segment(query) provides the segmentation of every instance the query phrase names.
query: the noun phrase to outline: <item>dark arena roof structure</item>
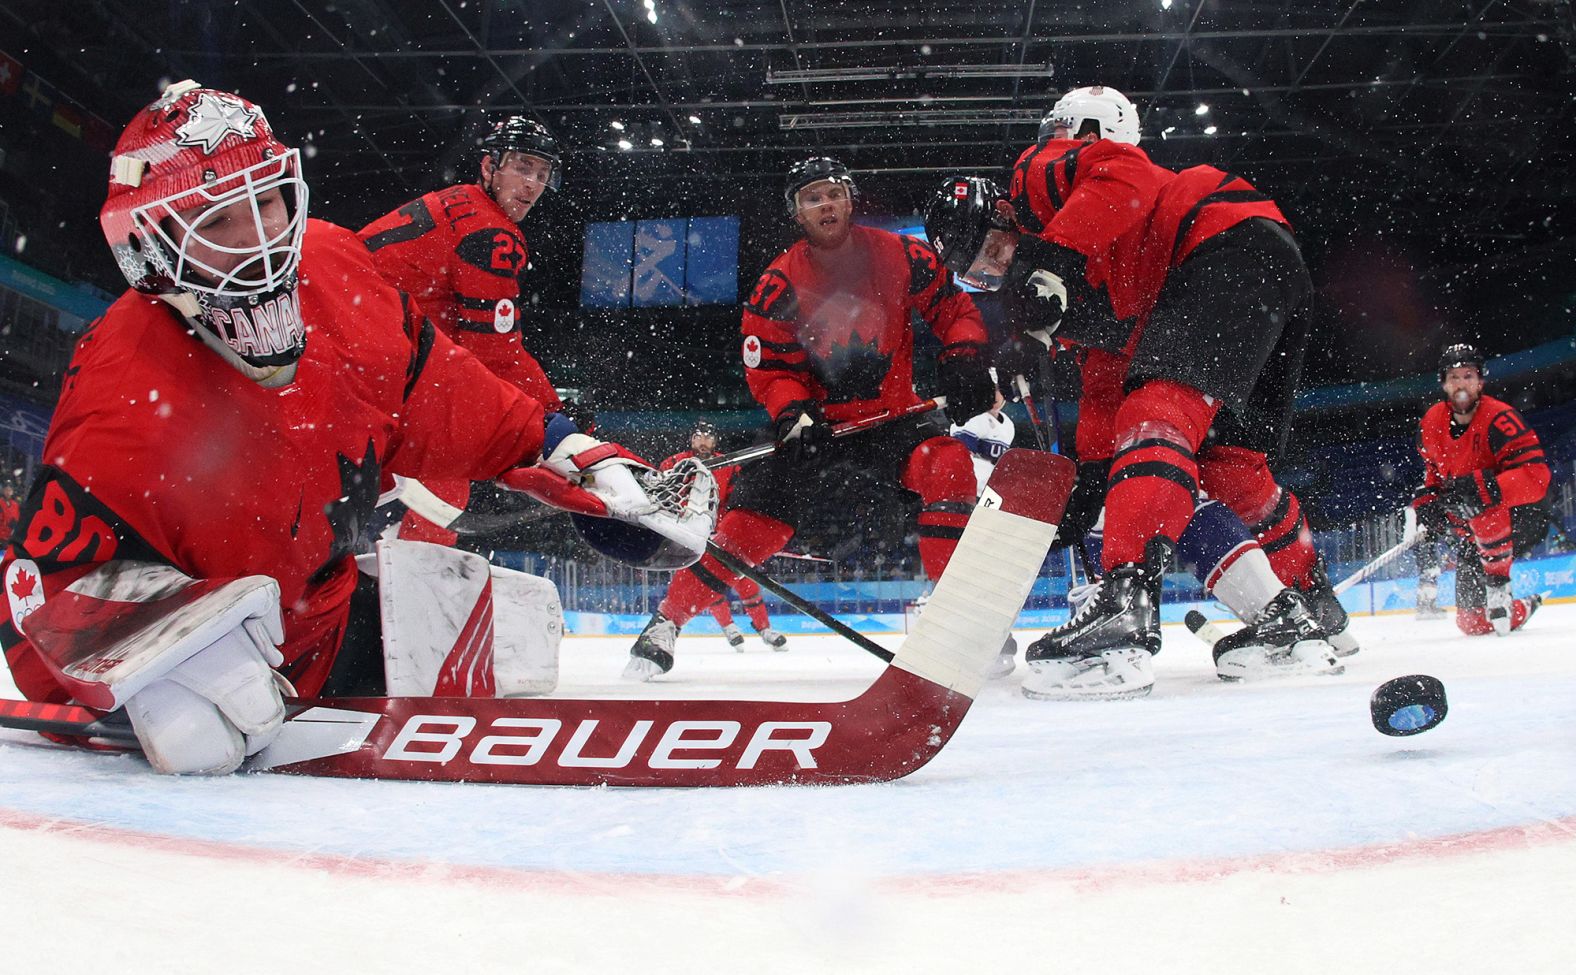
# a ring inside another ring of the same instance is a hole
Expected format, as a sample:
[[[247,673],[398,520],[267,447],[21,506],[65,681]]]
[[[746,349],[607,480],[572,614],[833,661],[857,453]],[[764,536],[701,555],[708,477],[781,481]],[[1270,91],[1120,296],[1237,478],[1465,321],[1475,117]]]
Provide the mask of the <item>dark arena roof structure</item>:
[[[1015,4],[949,0],[273,0],[265,2],[6,1],[0,8],[0,49],[115,132],[168,81],[189,76],[260,102],[285,140],[306,148],[316,215],[355,227],[446,181],[475,178],[474,140],[488,117],[521,112],[543,120],[568,147],[565,186],[526,220],[534,260],[534,344],[561,383],[602,387],[609,407],[744,405],[735,359],[735,307],[586,311],[578,303],[585,223],[600,220],[738,214],[740,292],[793,234],[781,213],[780,181],[790,164],[811,155],[835,155],[856,171],[866,213],[912,215],[944,173],[1002,173],[1035,135],[1038,118],[1063,89],[1100,82],[1124,90],[1142,109],[1143,147],[1166,167],[1209,162],[1244,176],[1275,197],[1293,221],[1321,289],[1321,330],[1308,366],[1314,385],[1424,373],[1444,341],[1471,338],[1498,355],[1571,334],[1576,24],[1570,0],[1026,0]],[[0,100],[0,195],[21,215],[45,196],[51,223],[32,240],[75,276],[121,290],[93,220],[104,189],[104,155],[37,122],[22,91]]]

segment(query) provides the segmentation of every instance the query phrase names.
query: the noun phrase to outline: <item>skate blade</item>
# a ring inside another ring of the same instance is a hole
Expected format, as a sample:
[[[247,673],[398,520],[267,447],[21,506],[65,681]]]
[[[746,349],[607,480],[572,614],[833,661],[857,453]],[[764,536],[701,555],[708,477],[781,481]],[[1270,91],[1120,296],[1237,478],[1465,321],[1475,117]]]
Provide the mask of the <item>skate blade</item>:
[[[634,682],[647,682],[666,672],[657,663],[646,658],[632,656],[629,660],[621,675],[622,680]]]
[[[1024,696],[1032,700],[1084,702],[1131,700],[1147,696],[1153,689],[1153,683],[1135,687],[1081,690],[1062,688],[1042,690],[1036,690],[1025,684],[1021,689]]]

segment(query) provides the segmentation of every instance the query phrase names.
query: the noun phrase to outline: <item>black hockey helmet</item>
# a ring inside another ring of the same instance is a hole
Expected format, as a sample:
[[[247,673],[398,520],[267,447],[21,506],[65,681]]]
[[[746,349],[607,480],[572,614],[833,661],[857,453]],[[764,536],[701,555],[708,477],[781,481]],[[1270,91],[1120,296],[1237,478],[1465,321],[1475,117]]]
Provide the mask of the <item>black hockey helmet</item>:
[[[718,437],[718,429],[714,423],[705,419],[701,419],[696,422],[691,432],[691,437],[698,435],[710,436],[714,438]]]
[[[540,121],[523,116],[513,115],[496,122],[479,140],[479,147],[492,158],[495,166],[501,163],[504,153],[513,151],[541,157],[552,165],[548,183],[549,189],[558,190],[561,182],[561,151],[558,141]]]
[[[1438,379],[1442,383],[1450,369],[1461,366],[1472,366],[1476,368],[1480,378],[1487,378],[1484,355],[1476,346],[1466,343],[1457,343],[1446,347],[1440,358],[1438,368]]]
[[[788,170],[784,193],[787,216],[792,217],[797,213],[797,194],[803,187],[825,180],[832,180],[846,185],[851,198],[859,196],[857,187],[847,166],[835,159],[828,157],[813,157],[795,164]]]
[[[927,238],[944,265],[958,275],[967,274],[974,262],[992,229],[1011,230],[1011,225],[998,209],[998,202],[1007,199],[1007,195],[998,184],[987,178],[976,176],[957,176],[948,178],[935,193],[926,211],[924,225]]]

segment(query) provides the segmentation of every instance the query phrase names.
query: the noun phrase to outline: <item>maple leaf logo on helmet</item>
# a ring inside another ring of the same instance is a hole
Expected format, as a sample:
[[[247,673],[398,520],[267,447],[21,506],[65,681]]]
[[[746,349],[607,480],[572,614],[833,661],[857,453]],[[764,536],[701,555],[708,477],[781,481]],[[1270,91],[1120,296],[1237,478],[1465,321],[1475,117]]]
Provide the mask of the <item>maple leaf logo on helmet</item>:
[[[261,110],[234,97],[220,92],[204,91],[188,110],[187,120],[175,131],[177,144],[201,149],[206,154],[213,154],[224,141],[233,134],[247,140],[258,138],[258,125],[263,116]]]

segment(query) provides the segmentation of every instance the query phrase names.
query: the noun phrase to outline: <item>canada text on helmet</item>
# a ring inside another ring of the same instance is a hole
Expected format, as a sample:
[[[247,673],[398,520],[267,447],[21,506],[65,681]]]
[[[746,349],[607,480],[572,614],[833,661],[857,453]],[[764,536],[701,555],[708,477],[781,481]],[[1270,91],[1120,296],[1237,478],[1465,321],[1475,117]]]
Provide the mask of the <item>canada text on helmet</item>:
[[[298,359],[306,341],[295,293],[308,201],[299,152],[278,141],[260,107],[239,96],[185,81],[170,85],[159,98],[137,113],[120,137],[112,154],[108,193],[100,215],[101,227],[123,275],[135,290],[164,297],[231,348],[247,364],[260,367],[285,365]]]
[[[842,184],[846,187],[851,198],[859,196],[858,189],[847,166],[835,159],[828,157],[813,157],[795,164],[789,169],[785,185],[784,194],[787,215],[793,217],[798,211],[797,198],[800,190],[815,183],[828,180]]]
[[[1102,86],[1091,86],[1072,90],[1064,94],[1042,118],[1038,133],[1038,144],[1043,145],[1054,137],[1057,128],[1066,128],[1070,138],[1078,138],[1088,131],[1092,122],[1099,137],[1138,146],[1140,140],[1139,121],[1136,107],[1125,95],[1113,88]]]
[[[560,189],[562,165],[560,144],[542,122],[524,116],[514,115],[497,121],[478,141],[485,154],[490,155],[495,166],[502,164],[504,154],[511,151],[533,155],[548,161],[552,167],[547,186],[554,191]]]

